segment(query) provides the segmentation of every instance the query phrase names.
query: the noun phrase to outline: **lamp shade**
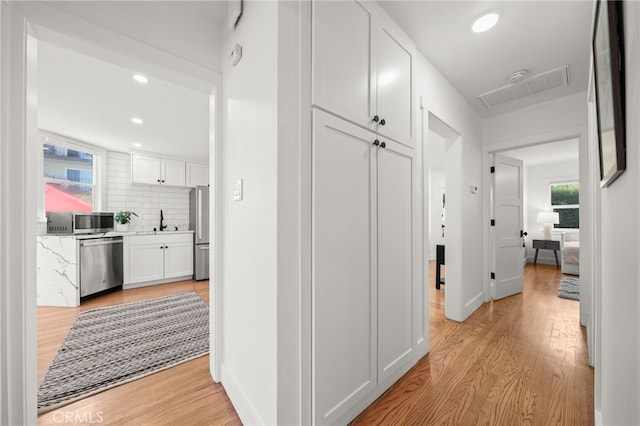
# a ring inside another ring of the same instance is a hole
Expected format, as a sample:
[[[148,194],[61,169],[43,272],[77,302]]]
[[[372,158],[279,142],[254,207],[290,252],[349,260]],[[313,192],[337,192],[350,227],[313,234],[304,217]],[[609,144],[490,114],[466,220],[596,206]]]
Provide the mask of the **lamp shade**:
[[[550,211],[543,211],[538,213],[537,218],[537,223],[542,224],[559,224],[559,213]]]

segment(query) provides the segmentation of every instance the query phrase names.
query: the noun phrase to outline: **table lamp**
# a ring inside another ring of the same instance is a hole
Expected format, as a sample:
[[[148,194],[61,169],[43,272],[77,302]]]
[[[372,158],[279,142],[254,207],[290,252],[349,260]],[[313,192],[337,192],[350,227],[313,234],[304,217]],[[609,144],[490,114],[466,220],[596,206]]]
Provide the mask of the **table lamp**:
[[[543,240],[551,240],[552,236],[551,237],[552,225],[555,224],[559,224],[559,213],[550,211],[543,211],[538,213],[537,218],[537,223],[544,225],[543,232]]]

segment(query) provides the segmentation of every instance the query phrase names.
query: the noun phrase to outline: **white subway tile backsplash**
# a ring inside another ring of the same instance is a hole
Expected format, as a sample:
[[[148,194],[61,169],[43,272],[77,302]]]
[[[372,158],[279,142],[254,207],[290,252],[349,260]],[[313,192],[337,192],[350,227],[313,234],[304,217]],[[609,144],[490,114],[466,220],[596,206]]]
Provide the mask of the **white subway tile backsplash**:
[[[130,226],[130,230],[151,230],[158,227],[160,223],[160,211],[162,208],[166,224],[171,229],[177,226],[181,229],[187,229],[189,218],[189,188],[166,187],[154,185],[131,184],[131,159],[130,154],[110,151],[107,155],[107,210],[115,212],[126,210],[134,211],[138,216],[133,219]]]

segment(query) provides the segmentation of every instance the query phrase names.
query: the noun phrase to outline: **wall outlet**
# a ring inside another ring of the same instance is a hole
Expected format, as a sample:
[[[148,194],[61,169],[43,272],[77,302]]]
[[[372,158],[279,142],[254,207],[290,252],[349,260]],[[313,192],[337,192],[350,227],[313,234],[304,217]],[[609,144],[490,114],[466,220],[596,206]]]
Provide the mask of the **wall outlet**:
[[[243,179],[239,179],[234,182],[233,200],[236,201],[241,201],[243,198]]]

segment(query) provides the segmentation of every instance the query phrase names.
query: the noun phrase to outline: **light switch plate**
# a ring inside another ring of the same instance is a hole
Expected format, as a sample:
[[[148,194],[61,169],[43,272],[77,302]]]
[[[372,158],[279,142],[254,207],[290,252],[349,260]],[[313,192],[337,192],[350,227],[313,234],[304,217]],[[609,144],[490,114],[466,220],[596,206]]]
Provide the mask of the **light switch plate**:
[[[236,201],[241,201],[243,198],[243,179],[239,179],[234,182],[233,200]]]

